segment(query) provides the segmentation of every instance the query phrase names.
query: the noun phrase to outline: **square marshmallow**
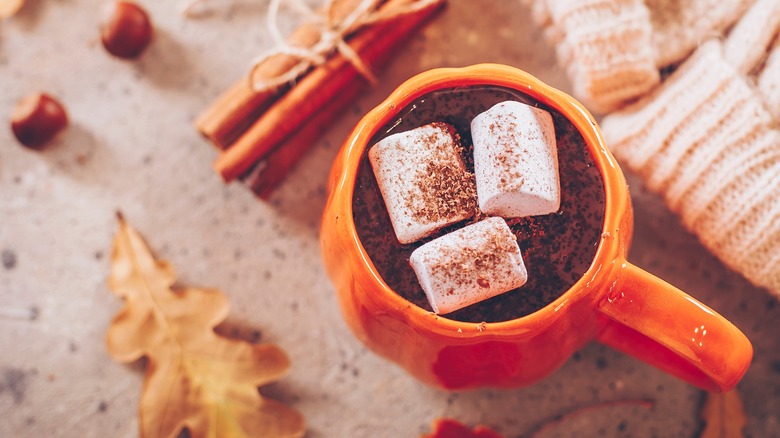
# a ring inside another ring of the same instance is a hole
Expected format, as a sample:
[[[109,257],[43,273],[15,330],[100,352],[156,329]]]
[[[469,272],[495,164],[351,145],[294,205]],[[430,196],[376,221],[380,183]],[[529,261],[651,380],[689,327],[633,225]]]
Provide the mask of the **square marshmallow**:
[[[551,115],[546,111],[516,101],[508,101],[497,104],[474,118],[471,123],[472,136],[474,147],[474,163],[479,207],[485,214],[506,217],[521,217],[547,214],[555,212],[560,208],[560,186],[555,131]]]
[[[463,161],[458,137],[453,127],[445,123],[435,122],[418,128],[386,137],[371,148],[368,155],[397,238],[401,244],[411,243],[428,236],[442,227],[474,216],[477,209],[474,175],[468,172]]]
[[[527,282],[527,273],[516,238],[503,218],[493,217],[464,227],[433,240],[416,249],[410,256],[410,262],[426,295],[435,313],[445,314],[503,293],[521,286]]]

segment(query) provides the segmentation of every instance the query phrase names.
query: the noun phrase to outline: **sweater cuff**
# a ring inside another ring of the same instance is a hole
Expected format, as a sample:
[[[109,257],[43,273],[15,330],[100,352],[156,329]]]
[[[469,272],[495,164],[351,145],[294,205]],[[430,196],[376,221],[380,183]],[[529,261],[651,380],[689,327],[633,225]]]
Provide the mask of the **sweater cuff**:
[[[559,64],[566,67],[568,76],[572,82],[574,94],[593,110],[599,112],[606,112],[616,109],[624,102],[643,94],[657,85],[659,80],[652,39],[652,29],[649,11],[642,0],[544,0],[546,4],[546,14],[534,13],[536,20],[546,17],[548,39],[556,45]]]

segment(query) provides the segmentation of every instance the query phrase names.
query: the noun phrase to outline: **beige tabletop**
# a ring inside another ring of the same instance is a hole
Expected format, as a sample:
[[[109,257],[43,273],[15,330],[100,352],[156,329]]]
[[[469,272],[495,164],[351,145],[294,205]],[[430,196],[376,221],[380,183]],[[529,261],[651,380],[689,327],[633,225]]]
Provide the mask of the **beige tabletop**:
[[[219,287],[229,296],[232,309],[223,332],[282,346],[293,360],[291,374],[262,391],[300,410],[308,420],[308,437],[412,437],[429,430],[432,419],[449,416],[468,424],[484,423],[509,437],[522,436],[562,414],[593,405],[544,436],[630,436],[693,437],[702,428],[697,414],[705,393],[636,360],[598,344],[590,344],[550,377],[526,389],[447,392],[421,385],[396,366],[367,351],[347,330],[319,257],[318,224],[325,197],[325,181],[330,162],[355,121],[408,76],[430,68],[492,61],[520,67],[565,90],[569,87],[552,51],[517,0],[452,0],[445,12],[410,44],[381,76],[381,83],[352,105],[267,203],[259,200],[240,184],[225,185],[210,167],[216,153],[192,128],[193,117],[245,71],[251,59],[271,45],[263,23],[268,0],[211,0],[213,14],[195,20],[181,17],[175,1],[140,0],[155,21],[157,35],[149,51],[136,61],[121,61],[108,56],[97,39],[98,0],[30,1],[18,16],[0,23],[0,251],[0,437],[138,437],[137,411],[144,364],[122,365],[108,358],[103,340],[110,320],[123,303],[106,288],[111,240],[116,229],[115,212],[121,209],[161,257],[174,263],[183,284]],[[628,175],[636,211],[636,232],[631,260],[715,308],[744,331],[756,347],[754,364],[738,387],[748,417],[747,436],[780,437],[780,303],[766,291],[754,287],[715,260],[638,179]],[[61,98],[73,121],[68,131],[46,150],[37,153],[20,147],[8,128],[10,113],[18,98],[41,89]],[[293,30],[298,17],[284,10],[280,18],[283,31]],[[620,400],[653,399],[651,410]]]

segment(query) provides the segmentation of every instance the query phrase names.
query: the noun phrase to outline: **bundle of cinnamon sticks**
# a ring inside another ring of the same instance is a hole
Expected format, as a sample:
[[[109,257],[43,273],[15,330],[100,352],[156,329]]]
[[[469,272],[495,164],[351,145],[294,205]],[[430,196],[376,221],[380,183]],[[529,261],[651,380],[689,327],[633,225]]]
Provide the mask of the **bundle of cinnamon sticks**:
[[[267,198],[297,162],[369,83],[352,61],[337,49],[322,63],[311,67],[292,85],[288,83],[277,87],[257,91],[253,81],[280,77],[299,64],[301,57],[280,52],[264,59],[252,72],[252,79],[242,78],[217,99],[196,121],[196,128],[219,149],[220,154],[213,164],[215,169],[227,183],[239,177],[261,198]],[[345,37],[346,42],[362,64],[376,74],[410,37],[444,6],[446,0],[378,0],[376,12],[380,14],[386,11],[407,11],[364,25]],[[303,25],[290,35],[288,42],[293,47],[309,48],[318,43],[323,34],[321,24],[312,22]],[[338,20],[350,15],[361,0],[333,0],[327,11],[330,20]],[[403,8],[421,2],[420,7]]]

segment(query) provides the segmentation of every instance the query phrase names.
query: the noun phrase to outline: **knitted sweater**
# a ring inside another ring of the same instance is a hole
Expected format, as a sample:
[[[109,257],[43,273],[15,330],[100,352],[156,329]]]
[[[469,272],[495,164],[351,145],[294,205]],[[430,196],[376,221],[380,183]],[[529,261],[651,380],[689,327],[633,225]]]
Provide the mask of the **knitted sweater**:
[[[557,47],[559,59],[566,66],[576,96],[596,111],[612,111],[600,122],[607,144],[624,166],[641,176],[650,188],[663,196],[669,208],[679,214],[683,223],[721,260],[753,282],[780,294],[780,105],[780,0],[745,0],[673,2],[666,0],[543,0],[533,6],[535,18],[546,27],[546,34]],[[675,71],[663,80],[657,72],[658,67],[679,63]],[[729,31],[725,40],[709,37],[729,27],[738,18],[739,22]]]
[[[602,127],[607,143],[620,161],[643,178],[651,189],[663,195],[670,208],[679,214],[686,227],[698,235],[702,243],[728,265],[759,285],[780,293],[780,131],[774,129],[776,120],[748,81],[724,59],[721,42],[711,41],[703,45],[664,85],[633,106],[604,118]]]
[[[659,79],[658,69],[678,62],[690,54],[702,40],[720,33],[734,22],[749,5],[751,0],[578,0],[524,0],[531,7],[535,21],[544,27],[547,38],[555,45],[560,65],[564,66],[571,81],[575,96],[597,112],[607,112],[616,109],[658,85]]]

